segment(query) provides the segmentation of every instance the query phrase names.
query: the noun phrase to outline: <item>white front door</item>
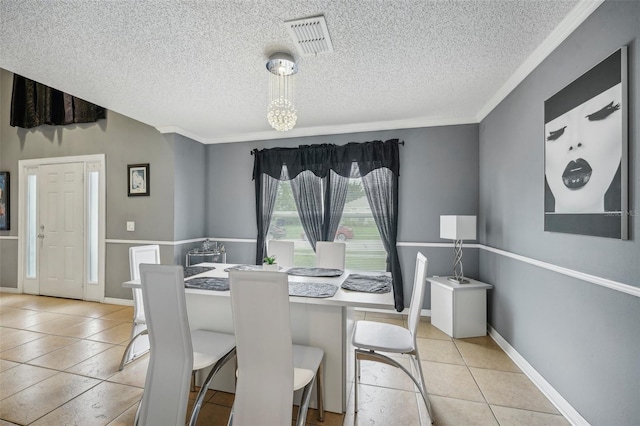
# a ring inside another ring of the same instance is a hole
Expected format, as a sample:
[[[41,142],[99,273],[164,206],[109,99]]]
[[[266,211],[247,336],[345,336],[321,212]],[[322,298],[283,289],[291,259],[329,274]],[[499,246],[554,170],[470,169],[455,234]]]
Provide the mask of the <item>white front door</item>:
[[[39,293],[43,295],[83,299],[84,295],[83,281],[84,259],[84,231],[85,227],[84,196],[84,185],[83,181],[84,163],[46,164],[41,166],[38,173],[39,191],[39,227],[38,231],[39,259]]]

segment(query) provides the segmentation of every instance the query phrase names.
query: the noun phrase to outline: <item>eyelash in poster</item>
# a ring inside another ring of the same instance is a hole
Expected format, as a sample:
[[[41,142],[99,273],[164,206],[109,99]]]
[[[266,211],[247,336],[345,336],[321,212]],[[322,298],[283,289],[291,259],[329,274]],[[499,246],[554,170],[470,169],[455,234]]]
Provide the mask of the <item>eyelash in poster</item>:
[[[620,104],[613,105],[613,101],[598,111],[592,114],[585,116],[589,121],[595,121],[602,120],[606,118],[611,114],[616,111],[620,109]]]
[[[550,131],[550,133],[548,137],[547,136],[547,141],[553,141],[557,139],[564,134],[564,132],[567,126],[566,126],[554,131]]]

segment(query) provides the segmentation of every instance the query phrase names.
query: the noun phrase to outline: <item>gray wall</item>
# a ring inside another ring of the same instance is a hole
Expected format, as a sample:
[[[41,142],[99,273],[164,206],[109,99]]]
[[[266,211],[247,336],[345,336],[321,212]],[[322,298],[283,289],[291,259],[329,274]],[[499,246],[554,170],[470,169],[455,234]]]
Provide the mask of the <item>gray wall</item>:
[[[0,170],[11,172],[11,231],[0,231],[0,235],[18,236],[18,160],[96,154],[105,154],[107,184],[106,239],[153,240],[174,241],[174,135],[162,135],[151,127],[111,111],[107,112],[107,119],[97,123],[60,126],[43,125],[33,129],[14,128],[9,125],[9,116],[13,74],[0,69]],[[127,244],[107,244],[106,271],[106,297],[131,297],[130,291],[121,289],[122,282],[129,279],[128,248]],[[17,240],[0,240],[0,287],[17,287]],[[127,197],[127,164],[150,163],[151,197]],[[126,232],[126,221],[136,221],[136,232]],[[172,250],[166,253],[164,249],[162,255],[166,262],[174,258]]]
[[[205,193],[205,187],[209,184],[207,180],[206,157],[206,148],[203,144],[180,135],[175,135],[175,176],[174,211],[174,237],[175,241],[199,239],[205,236],[205,210],[206,206]],[[186,254],[190,249],[201,244],[197,242],[178,245],[174,246],[174,262],[178,264],[184,264]]]
[[[477,214],[478,202],[478,125],[473,125],[453,126],[396,130],[227,144],[211,145],[207,147],[208,185],[206,189],[207,211],[206,231],[208,236],[255,239],[257,232],[255,216],[255,191],[252,179],[253,159],[249,152],[255,148],[289,147],[326,143],[341,145],[350,142],[360,142],[398,138],[406,143],[400,147],[399,212],[398,241],[420,243],[451,242],[439,239],[439,216],[443,214]],[[419,247],[409,247],[401,246],[399,251],[405,284],[405,295],[411,295],[416,253],[419,249],[430,258],[429,274],[442,275],[451,274],[452,262],[452,250],[447,248]],[[255,259],[255,243],[227,243],[228,261],[254,263]],[[466,275],[478,278],[478,254],[476,249],[467,248],[464,253]],[[430,297],[427,291],[424,307],[430,308]],[[411,297],[405,297],[406,305]]]
[[[640,34],[640,2],[605,2],[480,124],[479,148],[480,168],[480,242],[489,246],[640,288],[639,198],[638,101],[640,95],[638,84],[638,38]],[[480,278],[495,285],[490,298],[489,323],[591,424],[623,425],[640,424],[640,298],[543,269],[483,250],[480,255]],[[622,45],[629,45],[629,99],[630,241],[543,232],[544,133],[543,102],[548,98]]]

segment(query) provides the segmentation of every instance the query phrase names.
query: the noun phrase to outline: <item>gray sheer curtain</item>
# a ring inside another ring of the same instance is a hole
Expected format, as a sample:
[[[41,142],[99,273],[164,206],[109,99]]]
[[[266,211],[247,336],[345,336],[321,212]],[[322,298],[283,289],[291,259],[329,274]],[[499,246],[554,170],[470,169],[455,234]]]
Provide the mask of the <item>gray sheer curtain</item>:
[[[362,184],[385,249],[387,253],[387,271],[392,272],[395,307],[398,312],[404,310],[403,291],[403,283],[397,249],[398,199],[398,177],[387,168],[377,168],[362,177]]]
[[[322,236],[322,241],[333,241],[342,217],[348,189],[349,178],[339,175],[331,170],[326,179],[325,199],[324,218]]]
[[[266,239],[274,209],[279,184],[279,180],[272,177],[266,174],[262,174],[255,180],[256,194],[256,215],[258,232],[257,236],[256,255],[256,264],[262,264],[263,260],[267,253]]]
[[[315,252],[316,241],[322,240],[323,218],[322,187],[322,179],[314,174],[310,171],[303,171],[294,178],[290,180],[293,196],[300,219],[305,233]]]
[[[338,175],[332,171],[323,179],[308,171],[303,171],[291,181],[292,191],[297,210],[305,233],[314,251],[315,251],[317,241],[333,241],[341,219],[346,200],[349,178]],[[324,182],[324,203],[322,192],[323,180]]]

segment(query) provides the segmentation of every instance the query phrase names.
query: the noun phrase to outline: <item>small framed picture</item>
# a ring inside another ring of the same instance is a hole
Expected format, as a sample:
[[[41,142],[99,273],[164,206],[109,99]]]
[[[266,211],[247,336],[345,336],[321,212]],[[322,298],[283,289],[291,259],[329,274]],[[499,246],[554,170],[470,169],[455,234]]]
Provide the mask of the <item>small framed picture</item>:
[[[150,196],[150,185],[149,164],[135,164],[133,165],[128,165],[128,196]]]
[[[0,172],[0,230],[10,230],[10,211],[9,204],[10,200],[9,193],[10,185],[9,176],[9,172]]]

